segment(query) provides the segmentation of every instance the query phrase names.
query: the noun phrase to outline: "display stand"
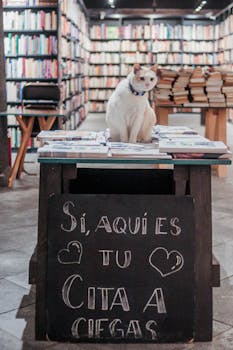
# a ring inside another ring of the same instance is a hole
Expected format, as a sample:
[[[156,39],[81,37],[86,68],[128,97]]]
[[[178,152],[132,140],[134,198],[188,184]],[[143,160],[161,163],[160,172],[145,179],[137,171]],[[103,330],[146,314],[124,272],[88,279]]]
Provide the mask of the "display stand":
[[[38,225],[38,236],[37,249],[30,262],[30,282],[36,284],[36,339],[46,339],[48,332],[48,299],[48,241],[50,232],[48,232],[49,206],[49,198],[54,195],[74,195],[75,201],[87,194],[104,194],[108,197],[113,194],[123,197],[127,194],[140,195],[159,195],[161,199],[168,198],[167,206],[169,207],[169,200],[170,196],[177,198],[181,196],[194,199],[195,206],[194,215],[195,228],[194,233],[194,286],[193,290],[194,294],[193,339],[188,340],[201,341],[208,341],[212,339],[212,323],[213,319],[212,308],[212,287],[219,286],[220,276],[219,265],[212,262],[212,234],[211,211],[211,165],[225,165],[230,164],[229,160],[203,160],[192,159],[184,160],[120,159],[70,159],[40,158],[39,220]],[[173,169],[154,169],[158,164],[169,164]],[[175,291],[175,285],[173,290],[174,302],[176,302]],[[184,248],[189,250],[190,246]],[[175,338],[168,341],[175,341]],[[103,163],[105,167],[101,169]]]

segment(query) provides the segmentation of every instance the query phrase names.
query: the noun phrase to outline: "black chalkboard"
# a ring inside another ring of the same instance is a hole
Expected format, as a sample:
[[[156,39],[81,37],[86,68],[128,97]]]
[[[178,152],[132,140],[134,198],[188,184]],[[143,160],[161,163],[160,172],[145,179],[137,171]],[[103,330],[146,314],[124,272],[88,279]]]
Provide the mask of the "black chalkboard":
[[[194,216],[193,197],[179,197],[168,195],[141,195],[67,194],[53,196],[49,202],[48,236],[47,317],[47,331],[49,339],[66,341],[113,342],[170,342],[187,341],[194,338]]]

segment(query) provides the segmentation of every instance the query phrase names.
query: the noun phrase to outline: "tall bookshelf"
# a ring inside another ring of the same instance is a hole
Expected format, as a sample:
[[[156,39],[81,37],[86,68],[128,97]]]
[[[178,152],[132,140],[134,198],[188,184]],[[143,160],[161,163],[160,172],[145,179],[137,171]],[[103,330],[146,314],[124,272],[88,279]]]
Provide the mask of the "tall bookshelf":
[[[58,83],[61,88],[61,95],[60,104],[64,107],[67,112],[63,127],[67,129],[75,129],[85,118],[88,111],[88,76],[89,46],[88,23],[84,11],[76,0],[63,1],[57,0],[44,1],[42,0],[23,0],[19,1],[11,0],[6,0],[3,5],[4,23],[4,34],[7,100],[8,105],[17,106],[21,104],[23,84],[30,82],[53,82]],[[18,148],[20,140],[20,131],[19,126],[14,116],[8,117],[8,127],[11,138],[13,148]],[[36,147],[36,140],[32,139],[28,149]]]
[[[60,64],[61,98],[63,105],[68,112],[66,124],[66,129],[75,129],[85,118],[88,112],[89,67],[90,45],[88,22],[81,6],[76,0],[66,0],[61,2],[60,25],[60,51]]]
[[[164,19],[134,18],[123,18],[114,21],[109,19],[99,22],[93,22],[90,31],[90,35],[92,42],[90,76],[90,111],[97,112],[104,112],[106,108],[106,104],[112,90],[120,79],[128,74],[132,66],[135,62],[145,65],[151,65],[156,63],[161,67],[168,67],[174,69],[178,69],[182,66],[188,67],[203,66],[216,66],[219,64],[218,47],[218,43],[216,39],[215,24],[212,20],[197,20],[199,21],[184,20],[180,18]]]

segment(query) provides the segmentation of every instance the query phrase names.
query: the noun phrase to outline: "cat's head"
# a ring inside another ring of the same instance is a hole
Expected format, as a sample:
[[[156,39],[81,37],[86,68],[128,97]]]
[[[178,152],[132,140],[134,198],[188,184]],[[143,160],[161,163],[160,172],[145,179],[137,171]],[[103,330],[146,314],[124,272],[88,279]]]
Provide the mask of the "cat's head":
[[[157,74],[157,69],[158,71],[157,65],[153,65],[153,66],[148,68],[146,67],[141,66],[138,64],[134,64],[133,69],[131,73],[131,83],[137,92],[138,91],[149,91],[154,88],[156,84],[158,79]]]

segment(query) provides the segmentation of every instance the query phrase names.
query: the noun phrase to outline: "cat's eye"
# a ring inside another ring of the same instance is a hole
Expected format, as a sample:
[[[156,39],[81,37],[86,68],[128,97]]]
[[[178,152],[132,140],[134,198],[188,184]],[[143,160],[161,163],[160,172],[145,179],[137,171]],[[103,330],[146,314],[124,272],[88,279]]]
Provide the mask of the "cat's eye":
[[[155,78],[150,78],[150,81],[153,81],[154,79]]]
[[[146,79],[144,77],[140,77],[140,80],[144,81]]]

